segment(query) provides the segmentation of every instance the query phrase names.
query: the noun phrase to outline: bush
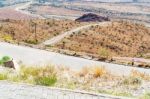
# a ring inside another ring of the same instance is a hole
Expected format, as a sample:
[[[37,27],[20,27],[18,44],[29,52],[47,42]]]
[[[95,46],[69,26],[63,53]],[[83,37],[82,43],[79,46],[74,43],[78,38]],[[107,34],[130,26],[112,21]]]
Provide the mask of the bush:
[[[0,74],[0,80],[6,80],[7,78],[7,74],[3,73],[5,74]]]
[[[31,44],[38,44],[38,41],[36,40],[25,40],[26,43]]]
[[[4,64],[3,63],[2,59],[1,61],[0,59],[0,65]]]
[[[12,59],[8,56],[4,56],[1,60],[0,58],[0,65],[3,65],[5,61],[6,62],[7,62],[11,60]]]
[[[98,51],[99,56],[105,58],[109,58],[111,55],[110,51],[104,48],[100,48],[99,53]]]
[[[128,85],[141,85],[142,84],[142,80],[140,78],[134,77],[131,77],[127,78],[123,80],[123,84]]]
[[[48,66],[44,67],[21,67],[20,73],[19,74],[20,80],[31,83],[34,83],[38,85],[50,86],[54,85],[57,81],[57,78],[55,68],[52,66]]]
[[[35,79],[35,83],[38,85],[50,86],[54,85],[57,81],[57,80],[56,76],[51,76],[47,77],[39,77]]]
[[[146,92],[138,99],[150,99],[150,92]]]
[[[100,77],[105,74],[106,74],[106,72],[105,68],[96,66],[96,67],[93,68],[93,71],[94,77]]]
[[[7,62],[11,60],[12,59],[8,56],[4,56],[1,61],[3,62]]]
[[[8,42],[13,40],[12,36],[8,35],[6,35],[2,37],[5,41],[9,41]]]

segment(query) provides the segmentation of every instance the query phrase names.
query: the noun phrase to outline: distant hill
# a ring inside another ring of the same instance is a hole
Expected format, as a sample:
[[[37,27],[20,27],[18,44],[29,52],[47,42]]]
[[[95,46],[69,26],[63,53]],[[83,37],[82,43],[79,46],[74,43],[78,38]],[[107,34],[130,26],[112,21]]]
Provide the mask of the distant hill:
[[[92,1],[105,2],[150,2],[150,0],[54,0],[57,1]],[[51,0],[38,0],[41,1],[53,1]]]
[[[105,21],[109,21],[111,20],[107,17],[100,16],[92,13],[87,13],[89,14],[85,14],[74,21],[83,22],[100,22]]]
[[[150,2],[150,0],[81,0],[84,1],[93,1],[106,2]],[[76,0],[74,0],[74,1],[75,1]]]
[[[133,2],[133,0],[81,0],[84,1],[93,1],[106,2]]]

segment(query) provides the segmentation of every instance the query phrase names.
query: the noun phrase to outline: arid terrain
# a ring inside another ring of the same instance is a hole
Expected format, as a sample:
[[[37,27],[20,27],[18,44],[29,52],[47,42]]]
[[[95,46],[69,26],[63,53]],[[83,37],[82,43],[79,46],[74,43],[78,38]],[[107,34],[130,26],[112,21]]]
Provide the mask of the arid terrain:
[[[16,10],[8,8],[4,8],[0,9],[0,20],[7,19],[22,20],[20,19],[24,20],[33,19],[33,17],[22,13],[21,12],[17,12]]]
[[[92,2],[87,2],[85,3],[81,1],[76,1],[74,2],[65,2],[57,4],[50,4],[50,6],[61,8],[70,9],[68,10],[76,11],[80,11],[85,13],[89,13],[90,12],[105,16],[107,16],[114,20],[124,19],[126,20],[130,20],[138,22],[150,23],[149,13],[150,9],[149,3],[108,3]],[[34,9],[34,6],[33,7]]]
[[[69,20],[52,20],[54,19],[44,20],[12,20],[6,19],[1,21],[0,36],[2,40],[6,41],[23,42],[31,44],[36,44],[41,42],[47,39],[51,38],[71,29],[78,27],[86,23],[82,23]]]
[[[92,26],[91,28],[82,30],[78,32],[71,35],[70,36],[70,37],[65,38],[59,43],[54,46],[57,47],[61,49],[65,49],[70,50],[77,52],[84,52],[86,53],[95,55],[97,57],[102,56],[106,57],[113,56],[117,56],[136,57],[140,57],[145,54],[150,52],[150,29],[142,25],[130,22],[118,21],[120,22],[112,22],[112,24],[108,26],[102,27],[104,26]]]
[[[65,18],[66,16],[66,19],[72,19],[72,18],[81,16],[81,15],[85,13],[82,11],[78,11],[67,9],[60,7],[61,8],[52,6],[44,5],[38,5],[34,4],[32,5],[28,8],[25,10],[28,10],[33,13],[36,14],[46,17],[51,16],[51,17],[55,17],[59,18],[60,17],[61,18],[62,16],[64,20]]]
[[[85,99],[126,99],[131,98],[146,99],[150,99],[150,2],[147,0],[119,0],[114,0],[109,0],[105,3],[104,0],[33,0],[0,0],[0,97],[3,99],[28,99],[27,97],[34,99]]]

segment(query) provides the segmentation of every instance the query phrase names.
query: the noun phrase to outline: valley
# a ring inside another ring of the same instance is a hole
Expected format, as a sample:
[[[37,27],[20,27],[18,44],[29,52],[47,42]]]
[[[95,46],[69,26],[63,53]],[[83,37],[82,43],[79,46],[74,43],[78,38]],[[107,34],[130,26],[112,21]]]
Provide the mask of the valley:
[[[149,99],[150,97],[150,42],[150,2],[147,0],[76,0],[1,0],[0,3],[0,90],[0,96],[4,99],[25,99],[30,97],[32,99],[83,99],[129,99],[135,98],[142,99]]]

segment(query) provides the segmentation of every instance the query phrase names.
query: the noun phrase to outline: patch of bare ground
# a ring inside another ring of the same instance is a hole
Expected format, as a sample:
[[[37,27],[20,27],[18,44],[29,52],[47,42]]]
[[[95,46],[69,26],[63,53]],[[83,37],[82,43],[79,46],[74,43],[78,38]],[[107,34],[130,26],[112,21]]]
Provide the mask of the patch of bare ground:
[[[3,19],[9,19],[22,20],[33,19],[33,17],[22,13],[17,11],[14,10],[16,9],[7,8],[4,8],[0,9],[0,17],[1,21]]]
[[[46,6],[42,5],[41,6],[37,5],[39,6],[33,5],[35,6],[28,8],[31,10],[32,10],[38,14],[45,14],[56,15],[60,16],[58,15],[62,15],[71,16],[69,15],[74,16],[74,15],[77,16],[81,15],[84,13],[81,11],[70,10],[68,9],[55,7],[49,6],[44,5]]]

